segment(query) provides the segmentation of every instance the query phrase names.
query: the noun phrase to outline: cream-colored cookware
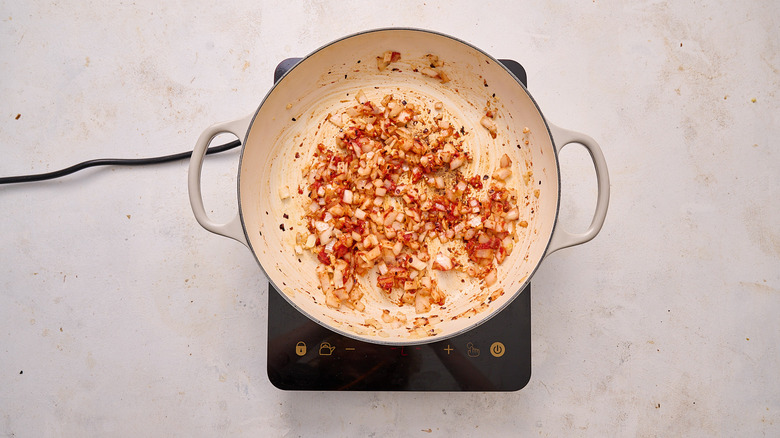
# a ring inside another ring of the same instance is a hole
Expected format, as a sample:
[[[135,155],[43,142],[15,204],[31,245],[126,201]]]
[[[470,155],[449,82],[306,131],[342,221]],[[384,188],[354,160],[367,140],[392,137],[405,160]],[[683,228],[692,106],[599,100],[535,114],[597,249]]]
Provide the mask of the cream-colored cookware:
[[[463,333],[495,315],[520,294],[543,259],[556,250],[590,241],[600,230],[606,217],[609,195],[607,164],[597,143],[588,136],[559,128],[546,121],[534,100],[519,80],[494,58],[470,44],[449,36],[424,30],[392,28],[367,31],[332,42],[302,59],[274,85],[256,111],[243,119],[211,126],[199,137],[190,163],[189,184],[190,200],[197,221],[209,231],[237,240],[251,250],[269,279],[293,306],[323,326],[353,338],[374,343],[405,345],[434,342]],[[318,261],[312,253],[295,254],[295,232],[307,232],[302,217],[310,200],[297,187],[307,187],[302,175],[317,142],[332,142],[338,127],[325,121],[329,113],[336,114],[355,104],[355,94],[361,90],[374,103],[390,93],[429,107],[441,101],[448,117],[468,132],[465,143],[474,160],[463,169],[466,174],[490,175],[505,152],[511,157],[513,175],[507,183],[529,198],[520,204],[520,215],[529,225],[520,229],[511,255],[498,268],[498,281],[490,287],[463,274],[437,272],[438,286],[448,294],[444,307],[434,305],[426,314],[416,314],[414,306],[397,306],[377,287],[372,274],[356,285],[364,289],[364,312],[327,307],[315,271]],[[558,151],[570,142],[584,146],[592,157],[598,182],[597,204],[593,220],[586,233],[573,234],[556,227],[560,195]],[[238,214],[231,222],[220,224],[211,221],[205,211],[200,190],[200,175],[207,145],[220,133],[232,133],[244,141],[238,173]],[[439,68],[450,78],[447,83],[420,73],[430,63],[428,55],[433,53],[445,64]],[[495,140],[480,123],[488,106],[496,114],[497,134]],[[387,51],[398,51],[402,58],[380,72],[375,59]],[[383,309],[406,314],[406,324],[388,324],[381,321]],[[429,324],[420,330],[420,317],[426,317]]]

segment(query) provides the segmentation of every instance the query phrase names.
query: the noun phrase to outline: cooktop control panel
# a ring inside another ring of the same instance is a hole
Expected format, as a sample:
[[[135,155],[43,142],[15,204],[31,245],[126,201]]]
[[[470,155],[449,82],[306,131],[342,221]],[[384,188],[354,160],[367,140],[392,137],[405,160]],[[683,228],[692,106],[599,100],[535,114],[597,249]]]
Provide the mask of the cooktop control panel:
[[[438,342],[414,346],[390,346],[361,342],[336,333],[314,322],[291,306],[273,286],[269,284],[269,318],[268,377],[276,387],[286,390],[355,390],[378,391],[514,391],[523,388],[530,380],[531,366],[530,285],[525,289],[507,308],[483,324],[459,336]]]

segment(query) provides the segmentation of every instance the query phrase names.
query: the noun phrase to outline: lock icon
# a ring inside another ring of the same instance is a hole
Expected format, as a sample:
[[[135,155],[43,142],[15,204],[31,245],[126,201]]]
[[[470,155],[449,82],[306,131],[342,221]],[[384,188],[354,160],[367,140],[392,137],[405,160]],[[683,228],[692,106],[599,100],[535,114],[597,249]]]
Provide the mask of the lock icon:
[[[305,343],[306,342],[301,341],[296,344],[296,346],[295,351],[298,356],[303,356],[305,355],[307,351],[307,347]]]

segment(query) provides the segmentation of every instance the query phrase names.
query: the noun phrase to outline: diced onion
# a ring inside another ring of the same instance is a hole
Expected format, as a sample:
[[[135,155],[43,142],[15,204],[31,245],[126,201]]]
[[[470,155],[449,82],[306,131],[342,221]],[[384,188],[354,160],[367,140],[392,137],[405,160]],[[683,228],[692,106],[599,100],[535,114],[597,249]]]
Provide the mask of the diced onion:
[[[461,156],[457,157],[453,158],[449,165],[450,170],[454,170],[458,168],[465,163],[465,158]]]
[[[492,269],[485,277],[485,283],[487,287],[491,286],[496,283],[497,279],[497,273],[495,269]]]
[[[510,177],[512,173],[510,169],[508,168],[500,168],[493,173],[493,178],[501,181],[505,180]]]
[[[364,94],[363,90],[359,90],[355,97],[357,101],[361,104],[365,104],[367,101],[367,99],[365,93]]]
[[[424,296],[420,294],[416,294],[414,304],[415,302],[415,309],[417,314],[429,312],[431,308],[430,300],[430,296]]]
[[[383,222],[384,227],[385,226],[390,226],[394,221],[398,215],[398,213],[394,211],[389,213],[388,213]]]
[[[319,235],[320,244],[322,245],[326,245],[326,247],[328,243],[330,243],[332,231],[332,228],[328,228]]]
[[[352,204],[353,200],[353,192],[350,190],[344,190],[343,196],[342,199],[345,204]]]
[[[331,227],[328,223],[319,221],[315,221],[314,225],[316,229],[320,232],[324,231],[330,228]]]
[[[325,251],[329,253],[333,251],[334,246],[336,242],[336,240],[330,240],[325,247]]]
[[[500,167],[503,168],[508,168],[511,164],[511,160],[507,154],[505,154],[501,157],[500,162]]]
[[[370,261],[374,260],[375,259],[381,255],[380,247],[376,246],[366,253],[366,259]]]
[[[480,250],[476,250],[475,255],[476,258],[489,258],[493,256],[493,250],[489,249],[478,249]]]
[[[411,259],[410,266],[415,269],[418,270],[423,270],[427,267],[427,263],[424,262],[420,260],[415,256],[412,256]]]
[[[449,257],[445,256],[439,252],[435,257],[433,267],[438,270],[447,271],[453,268],[453,264]]]
[[[333,280],[334,286],[336,289],[340,289],[344,286],[343,271],[338,269],[334,271]]]

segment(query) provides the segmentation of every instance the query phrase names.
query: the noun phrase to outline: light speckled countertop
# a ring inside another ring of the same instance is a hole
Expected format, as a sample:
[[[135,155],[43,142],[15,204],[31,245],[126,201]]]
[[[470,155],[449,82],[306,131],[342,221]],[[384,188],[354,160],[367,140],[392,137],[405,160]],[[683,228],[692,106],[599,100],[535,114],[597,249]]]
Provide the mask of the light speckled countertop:
[[[364,29],[389,26],[422,27],[458,36],[497,57],[517,59],[528,71],[529,89],[550,121],[598,139],[611,169],[612,197],[606,225],[593,242],[554,254],[545,261],[533,281],[533,375],[527,387],[516,393],[482,394],[366,393],[292,393],[276,390],[265,377],[267,282],[249,251],[237,243],[206,232],[193,219],[186,192],[187,162],[143,168],[96,168],[60,180],[0,188],[0,436],[432,436],[780,436],[780,325],[780,133],[778,96],[780,73],[780,3],[770,0],[740,2],[540,2],[402,1],[372,6],[367,2],[290,1],[286,2],[165,2],[140,0],[122,3],[0,2],[0,102],[0,172],[2,176],[53,170],[92,158],[153,156],[191,149],[201,130],[215,122],[239,117],[255,109],[271,85],[273,68],[284,58],[304,55],[335,38]],[[563,151],[563,223],[574,229],[587,225],[595,200],[595,175],[584,150],[573,146]],[[204,172],[205,202],[217,220],[235,215],[236,151],[207,158]]]

